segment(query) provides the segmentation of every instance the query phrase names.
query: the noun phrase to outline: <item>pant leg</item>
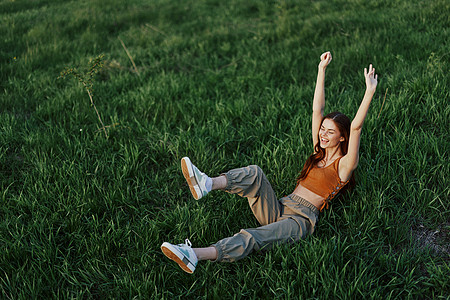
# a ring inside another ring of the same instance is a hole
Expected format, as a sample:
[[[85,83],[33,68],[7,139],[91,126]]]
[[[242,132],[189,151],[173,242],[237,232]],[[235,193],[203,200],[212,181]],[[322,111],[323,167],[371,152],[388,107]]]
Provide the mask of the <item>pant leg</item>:
[[[294,243],[309,233],[306,229],[299,226],[296,220],[290,218],[286,218],[276,222],[256,228],[248,229],[243,229],[238,233],[231,237],[223,239],[212,245],[217,249],[218,257],[216,261],[225,262],[232,262],[243,258],[250,254],[254,250],[258,251],[262,249],[267,250],[277,243]]]
[[[277,220],[281,215],[281,206],[269,182],[260,167],[254,165],[250,166],[231,170],[224,174],[227,179],[227,186],[224,190],[232,194],[237,194],[248,199],[248,202],[253,213],[261,225],[266,225],[277,221]]]

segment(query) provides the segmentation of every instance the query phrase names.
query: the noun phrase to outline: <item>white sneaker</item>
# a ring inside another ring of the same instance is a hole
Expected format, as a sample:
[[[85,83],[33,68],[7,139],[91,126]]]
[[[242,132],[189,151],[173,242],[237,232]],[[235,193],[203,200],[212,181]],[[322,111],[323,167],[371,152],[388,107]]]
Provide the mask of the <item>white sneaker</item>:
[[[188,157],[183,157],[181,161],[181,166],[183,174],[188,184],[193,197],[197,200],[207,195],[209,191],[206,186],[208,179],[211,180],[206,174],[202,172],[194,165],[193,165]]]
[[[191,247],[192,245],[190,241],[186,239],[184,244],[175,245],[165,242],[161,245],[161,249],[164,254],[170,259],[176,262],[182,269],[188,273],[192,274],[195,270],[198,260],[196,255]]]

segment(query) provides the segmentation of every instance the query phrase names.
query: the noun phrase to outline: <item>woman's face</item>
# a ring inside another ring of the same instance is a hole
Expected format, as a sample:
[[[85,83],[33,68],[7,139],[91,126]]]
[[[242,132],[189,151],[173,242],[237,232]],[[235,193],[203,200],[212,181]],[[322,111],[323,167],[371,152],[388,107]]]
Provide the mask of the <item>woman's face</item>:
[[[319,130],[319,135],[320,147],[325,149],[326,148],[332,148],[338,146],[344,139],[334,121],[330,119],[324,119],[321,126]]]

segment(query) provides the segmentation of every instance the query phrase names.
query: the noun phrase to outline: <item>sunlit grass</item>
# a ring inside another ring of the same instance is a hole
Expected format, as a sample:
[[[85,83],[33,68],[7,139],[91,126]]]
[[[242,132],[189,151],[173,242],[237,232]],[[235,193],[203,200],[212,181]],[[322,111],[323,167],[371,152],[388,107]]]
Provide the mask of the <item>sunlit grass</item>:
[[[410,299],[448,298],[449,244],[449,109],[448,54],[448,3],[444,1],[276,1],[92,1],[15,1],[0,2],[1,69],[0,150],[0,288],[4,298],[229,298]],[[364,93],[363,68],[373,62],[381,81],[364,127],[356,189],[335,201],[328,212],[323,213],[314,235],[294,245],[281,245],[264,254],[257,254],[233,264],[201,263],[191,277],[162,255],[159,247],[163,241],[181,243],[188,237],[195,246],[207,246],[246,227],[259,226],[243,198],[218,192],[198,201],[193,200],[180,171],[179,160],[188,155],[196,165],[213,176],[232,168],[253,164],[261,166],[280,198],[294,190],[296,177],[311,149],[310,114],[319,55],[331,49],[334,59],[327,71],[327,111],[339,110],[353,117]],[[80,84],[56,79],[66,67],[84,66],[103,53],[105,66],[94,79],[95,104],[109,130],[107,140]],[[124,43],[137,67],[138,75],[120,41]]]

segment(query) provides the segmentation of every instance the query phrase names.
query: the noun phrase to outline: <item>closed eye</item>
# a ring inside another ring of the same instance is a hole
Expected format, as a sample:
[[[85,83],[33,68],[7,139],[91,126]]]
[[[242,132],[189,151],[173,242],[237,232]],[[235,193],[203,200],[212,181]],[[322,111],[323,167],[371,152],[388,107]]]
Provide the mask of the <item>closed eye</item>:
[[[329,135],[330,134],[334,134],[335,132],[335,130],[328,130]],[[323,131],[327,131],[326,130],[323,126],[319,128],[321,129],[319,130]]]

